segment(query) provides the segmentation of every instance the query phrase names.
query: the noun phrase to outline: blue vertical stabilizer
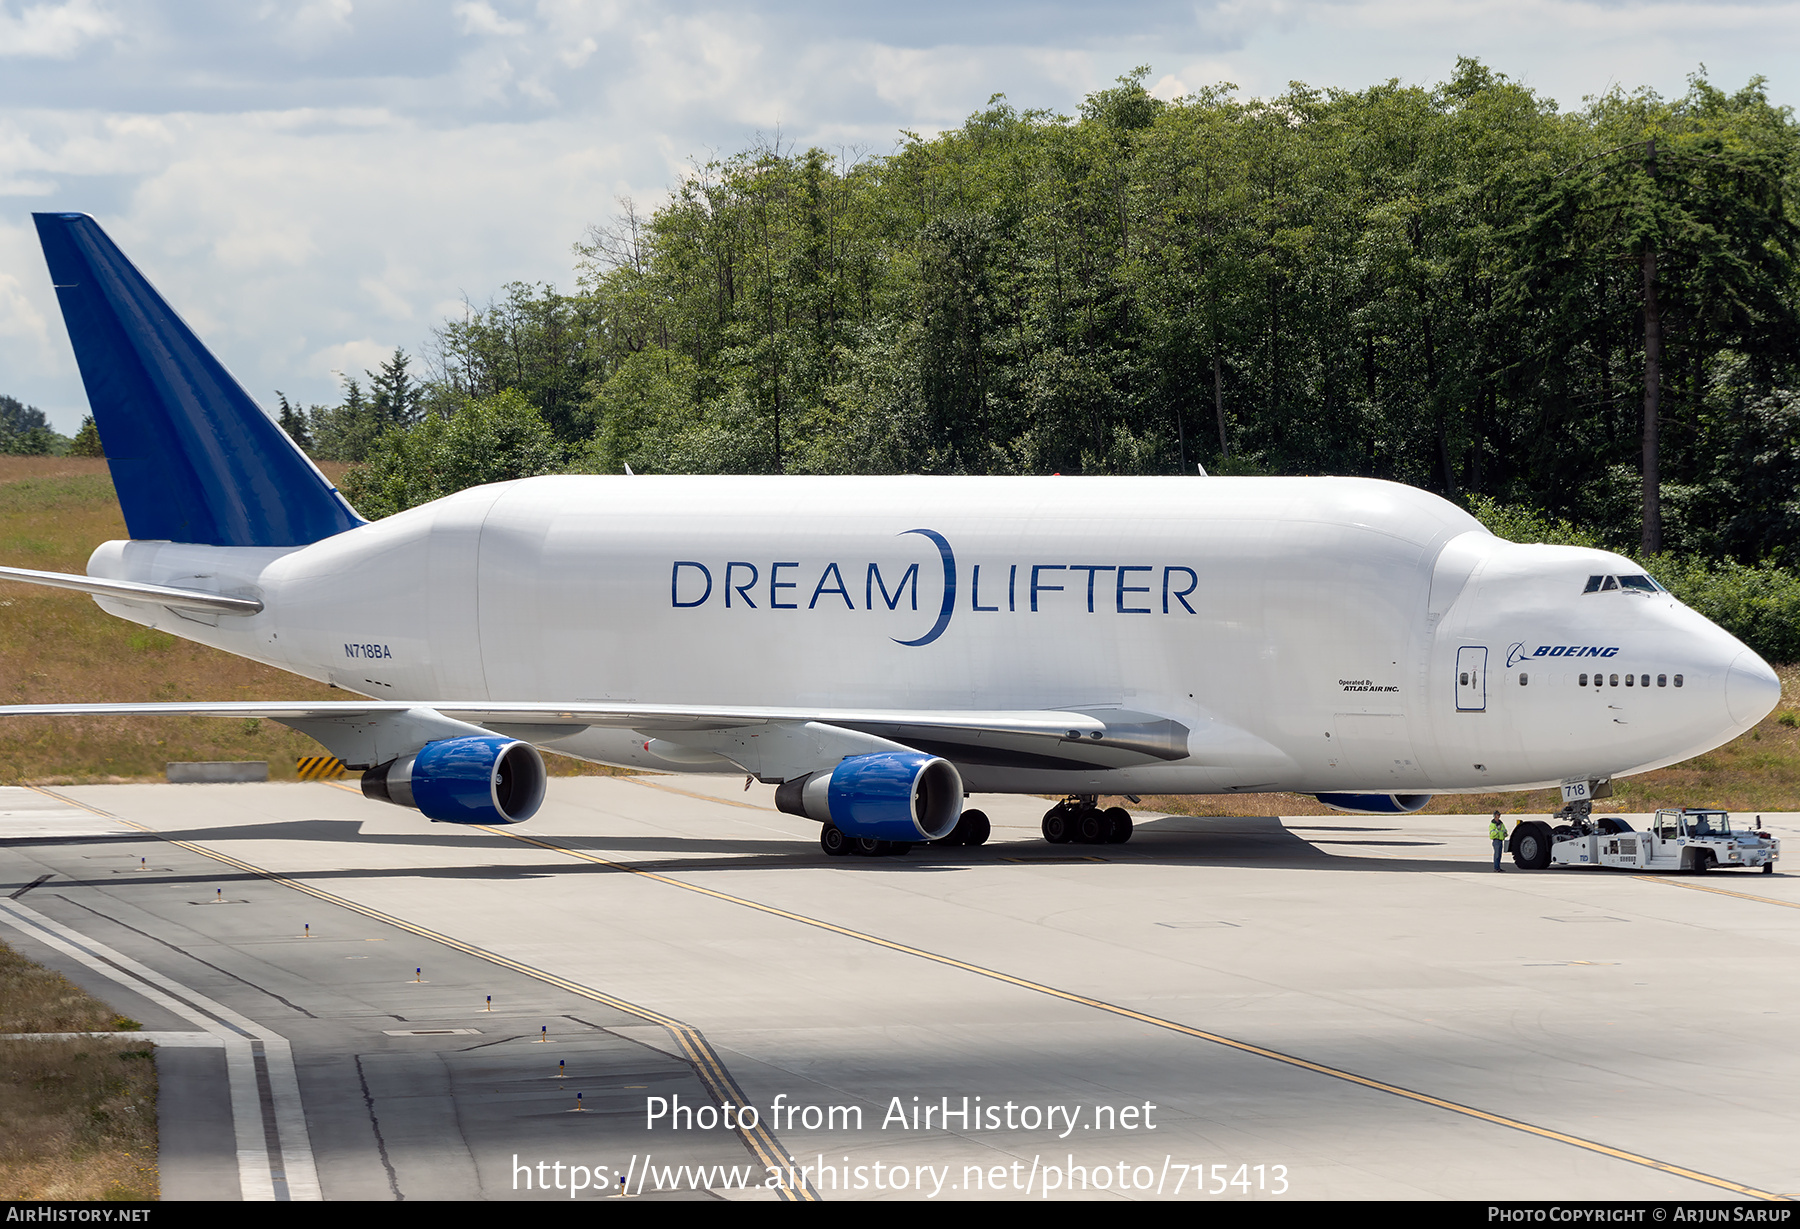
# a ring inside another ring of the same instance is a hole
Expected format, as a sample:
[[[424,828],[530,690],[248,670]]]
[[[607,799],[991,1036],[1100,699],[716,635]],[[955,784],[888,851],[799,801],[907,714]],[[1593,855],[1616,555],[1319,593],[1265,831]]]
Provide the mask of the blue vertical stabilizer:
[[[131,538],[227,546],[291,546],[309,544],[364,523],[325,477],[222,366],[93,220],[83,214],[43,213],[33,215]]]

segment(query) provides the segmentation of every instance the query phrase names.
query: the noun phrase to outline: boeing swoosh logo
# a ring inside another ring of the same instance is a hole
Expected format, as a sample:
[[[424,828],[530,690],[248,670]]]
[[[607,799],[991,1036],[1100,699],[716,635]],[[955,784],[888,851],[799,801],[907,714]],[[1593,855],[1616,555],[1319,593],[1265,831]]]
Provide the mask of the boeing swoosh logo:
[[[912,640],[893,638],[897,644],[908,647],[919,647],[932,643],[946,630],[954,610],[957,582],[956,564],[953,550],[945,537],[936,531],[920,528],[907,531],[901,535],[916,534],[926,537],[938,547],[944,572],[944,585],[942,603],[938,618],[931,628],[923,637]]]

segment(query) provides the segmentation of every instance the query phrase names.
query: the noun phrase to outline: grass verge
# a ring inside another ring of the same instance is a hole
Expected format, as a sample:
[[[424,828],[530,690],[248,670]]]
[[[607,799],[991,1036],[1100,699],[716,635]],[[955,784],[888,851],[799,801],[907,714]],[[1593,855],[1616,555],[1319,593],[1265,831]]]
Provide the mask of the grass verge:
[[[148,1042],[109,1038],[29,1040],[0,1037],[0,1200],[153,1200],[159,1198],[156,1109],[157,1084],[152,1049]],[[137,1029],[136,1023],[122,1018],[59,974],[27,960],[0,943],[0,1034]]]

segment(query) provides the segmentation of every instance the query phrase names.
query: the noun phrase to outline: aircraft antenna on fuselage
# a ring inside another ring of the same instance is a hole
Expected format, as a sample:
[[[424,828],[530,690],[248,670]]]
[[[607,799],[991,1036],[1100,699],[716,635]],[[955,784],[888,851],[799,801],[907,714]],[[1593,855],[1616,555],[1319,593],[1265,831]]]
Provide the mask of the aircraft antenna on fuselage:
[[[225,546],[296,546],[318,541],[364,523],[315,465],[258,406],[89,215],[72,213],[33,214],[130,535],[142,539]]]

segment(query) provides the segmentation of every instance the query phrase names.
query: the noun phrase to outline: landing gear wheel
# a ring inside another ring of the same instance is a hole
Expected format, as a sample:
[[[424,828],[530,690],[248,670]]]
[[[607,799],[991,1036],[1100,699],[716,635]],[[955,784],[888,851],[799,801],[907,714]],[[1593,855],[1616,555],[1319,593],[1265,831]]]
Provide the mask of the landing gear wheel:
[[[967,846],[979,846],[985,844],[991,834],[991,824],[985,813],[979,810],[970,810],[963,813],[957,824],[957,831],[960,835],[960,843]]]
[[[1133,821],[1129,812],[1120,806],[1108,809],[1103,813],[1109,824],[1109,830],[1104,843],[1113,844],[1122,844],[1128,842],[1133,832]]]
[[[851,844],[853,852],[858,856],[873,857],[883,856],[889,852],[889,842],[868,837],[853,838]]]
[[[1069,843],[1073,835],[1071,817],[1066,807],[1059,805],[1046,813],[1042,822],[1042,834],[1048,843],[1057,844]]]
[[[966,810],[960,816],[950,833],[930,843],[937,846],[978,845],[985,843],[991,833],[991,825],[985,814],[978,810]]]
[[[1084,809],[1075,820],[1076,837],[1079,842],[1085,844],[1098,844],[1105,843],[1110,833],[1111,825],[1104,812],[1096,808],[1090,807]]]
[[[820,845],[823,852],[830,856],[837,857],[846,856],[852,852],[849,838],[834,824],[826,823],[821,830]]]
[[[1514,834],[1512,848],[1515,864],[1522,869],[1539,870],[1548,867],[1550,860],[1551,835],[1544,824],[1533,821],[1519,825]]]

